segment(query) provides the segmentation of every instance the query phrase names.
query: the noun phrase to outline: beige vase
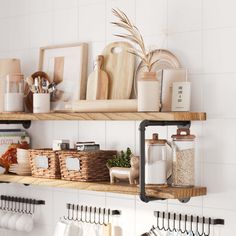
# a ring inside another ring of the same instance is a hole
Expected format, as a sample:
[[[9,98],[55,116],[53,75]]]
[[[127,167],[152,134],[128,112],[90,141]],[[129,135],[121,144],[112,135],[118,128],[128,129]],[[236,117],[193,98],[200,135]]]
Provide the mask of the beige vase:
[[[157,78],[157,74],[154,72],[144,72],[141,78],[138,82],[138,111],[143,112],[158,112],[160,109],[160,83]]]

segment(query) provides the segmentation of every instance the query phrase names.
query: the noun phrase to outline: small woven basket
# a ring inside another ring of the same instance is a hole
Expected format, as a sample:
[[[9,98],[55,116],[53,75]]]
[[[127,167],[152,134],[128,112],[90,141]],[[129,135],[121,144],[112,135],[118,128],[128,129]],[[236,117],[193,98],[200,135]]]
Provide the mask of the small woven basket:
[[[61,178],[65,180],[82,181],[86,182],[93,181],[109,181],[109,171],[106,165],[108,159],[112,158],[112,157],[118,153],[115,151],[101,151],[103,150],[95,151],[83,152],[79,151],[72,150],[68,151],[58,151],[60,164],[61,174]]]
[[[60,178],[60,167],[58,155],[57,151],[54,151],[50,149],[30,149],[29,152],[30,161],[32,176],[35,177],[45,178],[56,179]]]

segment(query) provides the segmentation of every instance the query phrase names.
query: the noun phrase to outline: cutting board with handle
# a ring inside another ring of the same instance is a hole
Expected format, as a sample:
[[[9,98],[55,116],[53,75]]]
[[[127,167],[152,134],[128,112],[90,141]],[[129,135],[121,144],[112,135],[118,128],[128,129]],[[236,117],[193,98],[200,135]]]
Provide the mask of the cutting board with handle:
[[[135,56],[129,52],[130,48],[134,48],[131,44],[126,42],[115,42],[108,44],[105,48],[103,52],[104,58],[104,70],[108,73],[109,77],[109,88],[108,99],[129,99],[131,94],[133,82],[135,65]]]
[[[103,64],[104,58],[102,55],[98,55],[95,62],[95,70],[90,74],[88,78],[87,85],[86,99],[89,100],[94,100],[107,99],[108,97],[108,89],[109,79],[107,73],[101,69]]]

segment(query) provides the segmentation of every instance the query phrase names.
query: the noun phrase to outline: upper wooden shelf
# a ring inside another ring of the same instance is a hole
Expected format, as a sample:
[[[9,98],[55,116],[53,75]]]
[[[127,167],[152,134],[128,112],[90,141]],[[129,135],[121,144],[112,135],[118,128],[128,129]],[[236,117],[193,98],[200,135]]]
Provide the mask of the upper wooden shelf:
[[[109,192],[122,194],[137,195],[139,194],[139,189],[137,186],[133,186],[128,184],[111,184],[107,182],[82,182],[68,181],[56,179],[48,179],[36,178],[29,176],[4,175],[3,175],[0,175],[0,182],[4,182],[24,184],[31,185],[52,187],[63,188],[70,188],[84,190],[92,191]],[[206,195],[207,191],[205,187],[182,188],[164,187],[157,187],[147,188],[146,186],[146,196],[164,199],[184,199],[193,197],[198,196]]]
[[[88,113],[74,113],[51,113],[43,114],[21,113],[0,113],[0,120],[30,120],[34,121],[39,120],[150,120],[171,121],[183,121],[206,120],[206,113],[202,112],[117,112],[107,113],[109,112],[101,113],[94,112]]]

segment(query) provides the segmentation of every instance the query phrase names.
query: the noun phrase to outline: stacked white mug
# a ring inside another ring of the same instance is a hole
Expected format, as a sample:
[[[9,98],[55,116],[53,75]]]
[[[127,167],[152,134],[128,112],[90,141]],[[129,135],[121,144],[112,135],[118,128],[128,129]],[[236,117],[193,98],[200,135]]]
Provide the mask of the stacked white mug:
[[[19,231],[26,232],[30,232],[33,230],[34,226],[34,224],[33,215],[24,213],[20,213],[11,211],[4,210],[0,210],[0,228],[2,228]]]

